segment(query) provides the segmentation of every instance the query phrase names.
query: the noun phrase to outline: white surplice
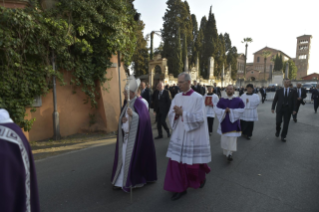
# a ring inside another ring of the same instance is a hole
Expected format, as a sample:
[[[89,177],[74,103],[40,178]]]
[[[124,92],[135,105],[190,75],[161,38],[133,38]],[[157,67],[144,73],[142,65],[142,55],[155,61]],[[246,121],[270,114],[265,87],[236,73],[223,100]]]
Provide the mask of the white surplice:
[[[177,94],[172,101],[168,116],[169,121],[173,130],[170,141],[168,149],[166,156],[172,160],[177,162],[191,165],[194,164],[200,164],[209,163],[211,160],[211,153],[210,146],[207,123],[207,118],[205,115],[205,105],[202,96],[196,92],[193,92],[191,95],[187,96],[182,93]],[[182,106],[183,112],[183,116],[177,117],[174,111],[174,106]]]
[[[212,97],[213,108],[212,106],[205,106],[205,110],[206,114],[207,117],[211,117],[214,118],[215,116],[214,107],[217,106],[219,99],[217,95],[215,94],[210,95],[206,94],[203,98],[204,98],[204,104],[206,100],[207,95],[208,97]]]
[[[115,186],[119,187],[123,187],[124,185],[123,186],[124,171],[125,163],[126,151],[128,140],[129,124],[129,116],[126,109],[125,116],[128,121],[122,124],[122,129],[124,133],[124,140],[122,148],[122,157],[123,163],[120,174],[119,175],[116,181]],[[120,131],[119,132],[120,134]]]
[[[240,97],[243,101],[245,105],[245,110],[243,114],[240,119],[246,121],[251,121],[249,122],[258,121],[258,117],[257,108],[260,103],[260,99],[258,94],[247,95],[246,93]],[[247,98],[249,100],[247,104],[246,102]]]
[[[217,117],[219,121],[218,134],[222,135],[221,136],[221,147],[223,150],[223,154],[227,156],[232,154],[232,152],[237,151],[237,137],[241,137],[241,132],[230,132],[223,134],[221,130],[221,124],[225,118],[226,114],[225,109],[220,108],[216,107],[214,107],[215,114]],[[245,108],[240,108],[236,109],[230,109],[229,116],[231,123],[233,123],[240,119],[245,110]],[[231,100],[235,97],[231,96],[233,97],[227,97],[227,99]]]

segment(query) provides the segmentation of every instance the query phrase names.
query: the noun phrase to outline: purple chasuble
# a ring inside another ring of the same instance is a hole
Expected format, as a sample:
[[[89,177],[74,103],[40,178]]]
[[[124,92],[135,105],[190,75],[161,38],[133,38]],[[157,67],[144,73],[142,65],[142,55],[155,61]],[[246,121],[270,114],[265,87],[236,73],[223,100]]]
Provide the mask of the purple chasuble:
[[[32,212],[40,212],[36,172],[32,152],[28,142],[20,127],[13,123],[7,123],[3,124],[0,124],[0,135],[5,138],[0,138],[0,211],[5,212],[26,212],[28,207]],[[22,141],[25,150],[23,152],[28,159],[23,160],[22,152],[18,144],[18,140]],[[29,170],[26,171],[24,161],[29,160]],[[8,129],[12,130],[14,132],[9,133]],[[13,142],[4,139],[7,138]],[[28,193],[31,195],[27,198]],[[30,181],[27,180],[29,177]]]
[[[245,104],[244,103],[240,98],[236,97],[234,97],[234,98],[230,100],[226,98],[221,98],[216,106],[221,109],[226,109],[227,107],[230,109],[240,109],[245,108]],[[234,132],[241,132],[240,120],[239,119],[233,123],[231,122],[229,117],[229,113],[226,113],[226,115],[224,119],[221,123],[221,130],[223,134]]]
[[[137,185],[145,184],[148,182],[152,182],[157,181],[157,171],[156,154],[154,142],[152,133],[151,122],[148,110],[144,103],[140,98],[136,98],[134,105],[134,109],[139,116],[139,124],[137,133],[136,137],[136,141],[130,162],[129,170],[127,180],[123,189],[128,192],[130,187],[134,187]],[[119,138],[117,138],[115,153],[114,162],[111,181],[113,181],[114,176],[117,169],[118,161],[118,154]],[[119,129],[119,133],[123,133],[121,129]],[[122,109],[123,111],[124,105]]]

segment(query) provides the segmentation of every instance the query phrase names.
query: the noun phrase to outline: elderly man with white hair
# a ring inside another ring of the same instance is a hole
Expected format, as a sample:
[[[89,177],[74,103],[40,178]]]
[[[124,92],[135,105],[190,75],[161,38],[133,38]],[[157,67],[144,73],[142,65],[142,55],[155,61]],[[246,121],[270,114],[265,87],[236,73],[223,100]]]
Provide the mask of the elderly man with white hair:
[[[178,76],[178,85],[181,91],[181,92],[176,95],[172,102],[168,116],[169,121],[173,130],[166,156],[169,158],[164,185],[164,189],[173,193],[172,200],[176,200],[187,193],[187,189],[190,187],[195,188],[201,188],[205,185],[206,179],[206,174],[210,172],[210,169],[207,164],[211,161],[211,152],[205,110],[205,106],[202,95],[191,89],[191,79],[189,74],[184,72]]]
[[[125,93],[126,104],[123,106],[119,121],[119,127],[115,153],[112,177],[111,181],[113,185],[113,189],[121,189],[126,192],[128,192],[135,187],[140,187],[149,182],[153,182],[157,180],[157,171],[155,147],[152,132],[149,112],[145,104],[141,99],[137,97],[137,91],[140,85],[140,80],[130,76],[128,79],[128,84],[125,89],[124,95]]]
[[[233,85],[227,85],[226,90],[227,98],[221,98],[218,103],[216,108],[214,106],[215,111],[215,115],[216,115],[219,121],[219,127],[217,132],[221,135],[221,147],[223,150],[223,152],[229,162],[233,160],[232,156],[232,152],[237,151],[237,137],[241,137],[241,131],[240,118],[243,114],[245,110],[245,105],[241,98],[233,96],[235,90]]]

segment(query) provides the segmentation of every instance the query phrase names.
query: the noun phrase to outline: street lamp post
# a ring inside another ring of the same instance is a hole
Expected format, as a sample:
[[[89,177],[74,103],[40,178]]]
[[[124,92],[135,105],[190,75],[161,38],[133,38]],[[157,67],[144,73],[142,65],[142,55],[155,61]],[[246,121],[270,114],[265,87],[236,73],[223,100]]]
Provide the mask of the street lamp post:
[[[245,57],[244,70],[244,75],[243,78],[245,82],[246,67],[247,57],[247,53],[248,43],[246,43],[245,48],[246,46],[245,53]]]

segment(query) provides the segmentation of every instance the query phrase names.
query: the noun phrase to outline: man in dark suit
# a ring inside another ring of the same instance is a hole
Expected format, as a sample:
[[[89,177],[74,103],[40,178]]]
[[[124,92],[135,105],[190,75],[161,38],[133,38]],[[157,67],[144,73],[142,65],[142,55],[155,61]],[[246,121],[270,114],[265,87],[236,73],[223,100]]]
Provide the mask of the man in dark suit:
[[[157,127],[158,131],[158,136],[154,139],[159,139],[163,138],[162,130],[162,126],[164,128],[167,133],[167,136],[170,137],[170,132],[166,122],[166,118],[170,108],[171,102],[171,95],[169,91],[165,89],[164,90],[164,86],[163,82],[159,82],[157,86],[158,94],[157,92],[157,96],[158,97],[154,96],[154,111],[156,114]]]
[[[263,86],[260,90],[261,95],[262,99],[262,102],[263,104],[266,98],[267,93],[266,92],[266,88]]]
[[[173,99],[178,92],[178,88],[174,83],[169,89],[169,90],[171,94],[171,95]]]
[[[281,139],[284,143],[286,141],[286,137],[288,130],[289,123],[291,116],[291,114],[295,115],[296,113],[296,107],[297,103],[296,102],[297,100],[296,91],[290,88],[289,89],[290,82],[291,84],[290,80],[286,79],[284,82],[284,88],[277,90],[272,104],[272,112],[273,114],[276,106],[276,132],[275,134],[278,138],[281,130],[281,124],[283,119],[284,124],[283,125],[283,129],[281,135]]]
[[[202,95],[204,95],[203,92],[204,89],[201,87],[202,86],[198,84],[196,80],[194,80],[193,83],[192,89],[198,93]]]
[[[305,105],[304,99],[307,97],[306,90],[302,88],[301,87],[301,83],[297,83],[296,93],[297,97],[296,113],[297,114],[293,115],[293,119],[296,124],[297,120],[297,115],[299,110],[300,104]]]
[[[215,93],[220,99],[221,97],[221,91],[219,87],[218,88],[215,82],[214,84],[213,93]]]
[[[318,83],[315,89],[313,89],[312,94],[311,100],[314,101],[314,109],[316,114],[317,112],[317,110],[319,106],[319,85]]]
[[[146,86],[145,82],[141,82],[141,86],[140,84],[141,90],[141,94],[142,98],[143,98],[147,101],[150,106],[151,104],[151,96],[150,91]]]
[[[242,86],[239,90],[239,96],[243,95],[244,93],[244,86]]]

